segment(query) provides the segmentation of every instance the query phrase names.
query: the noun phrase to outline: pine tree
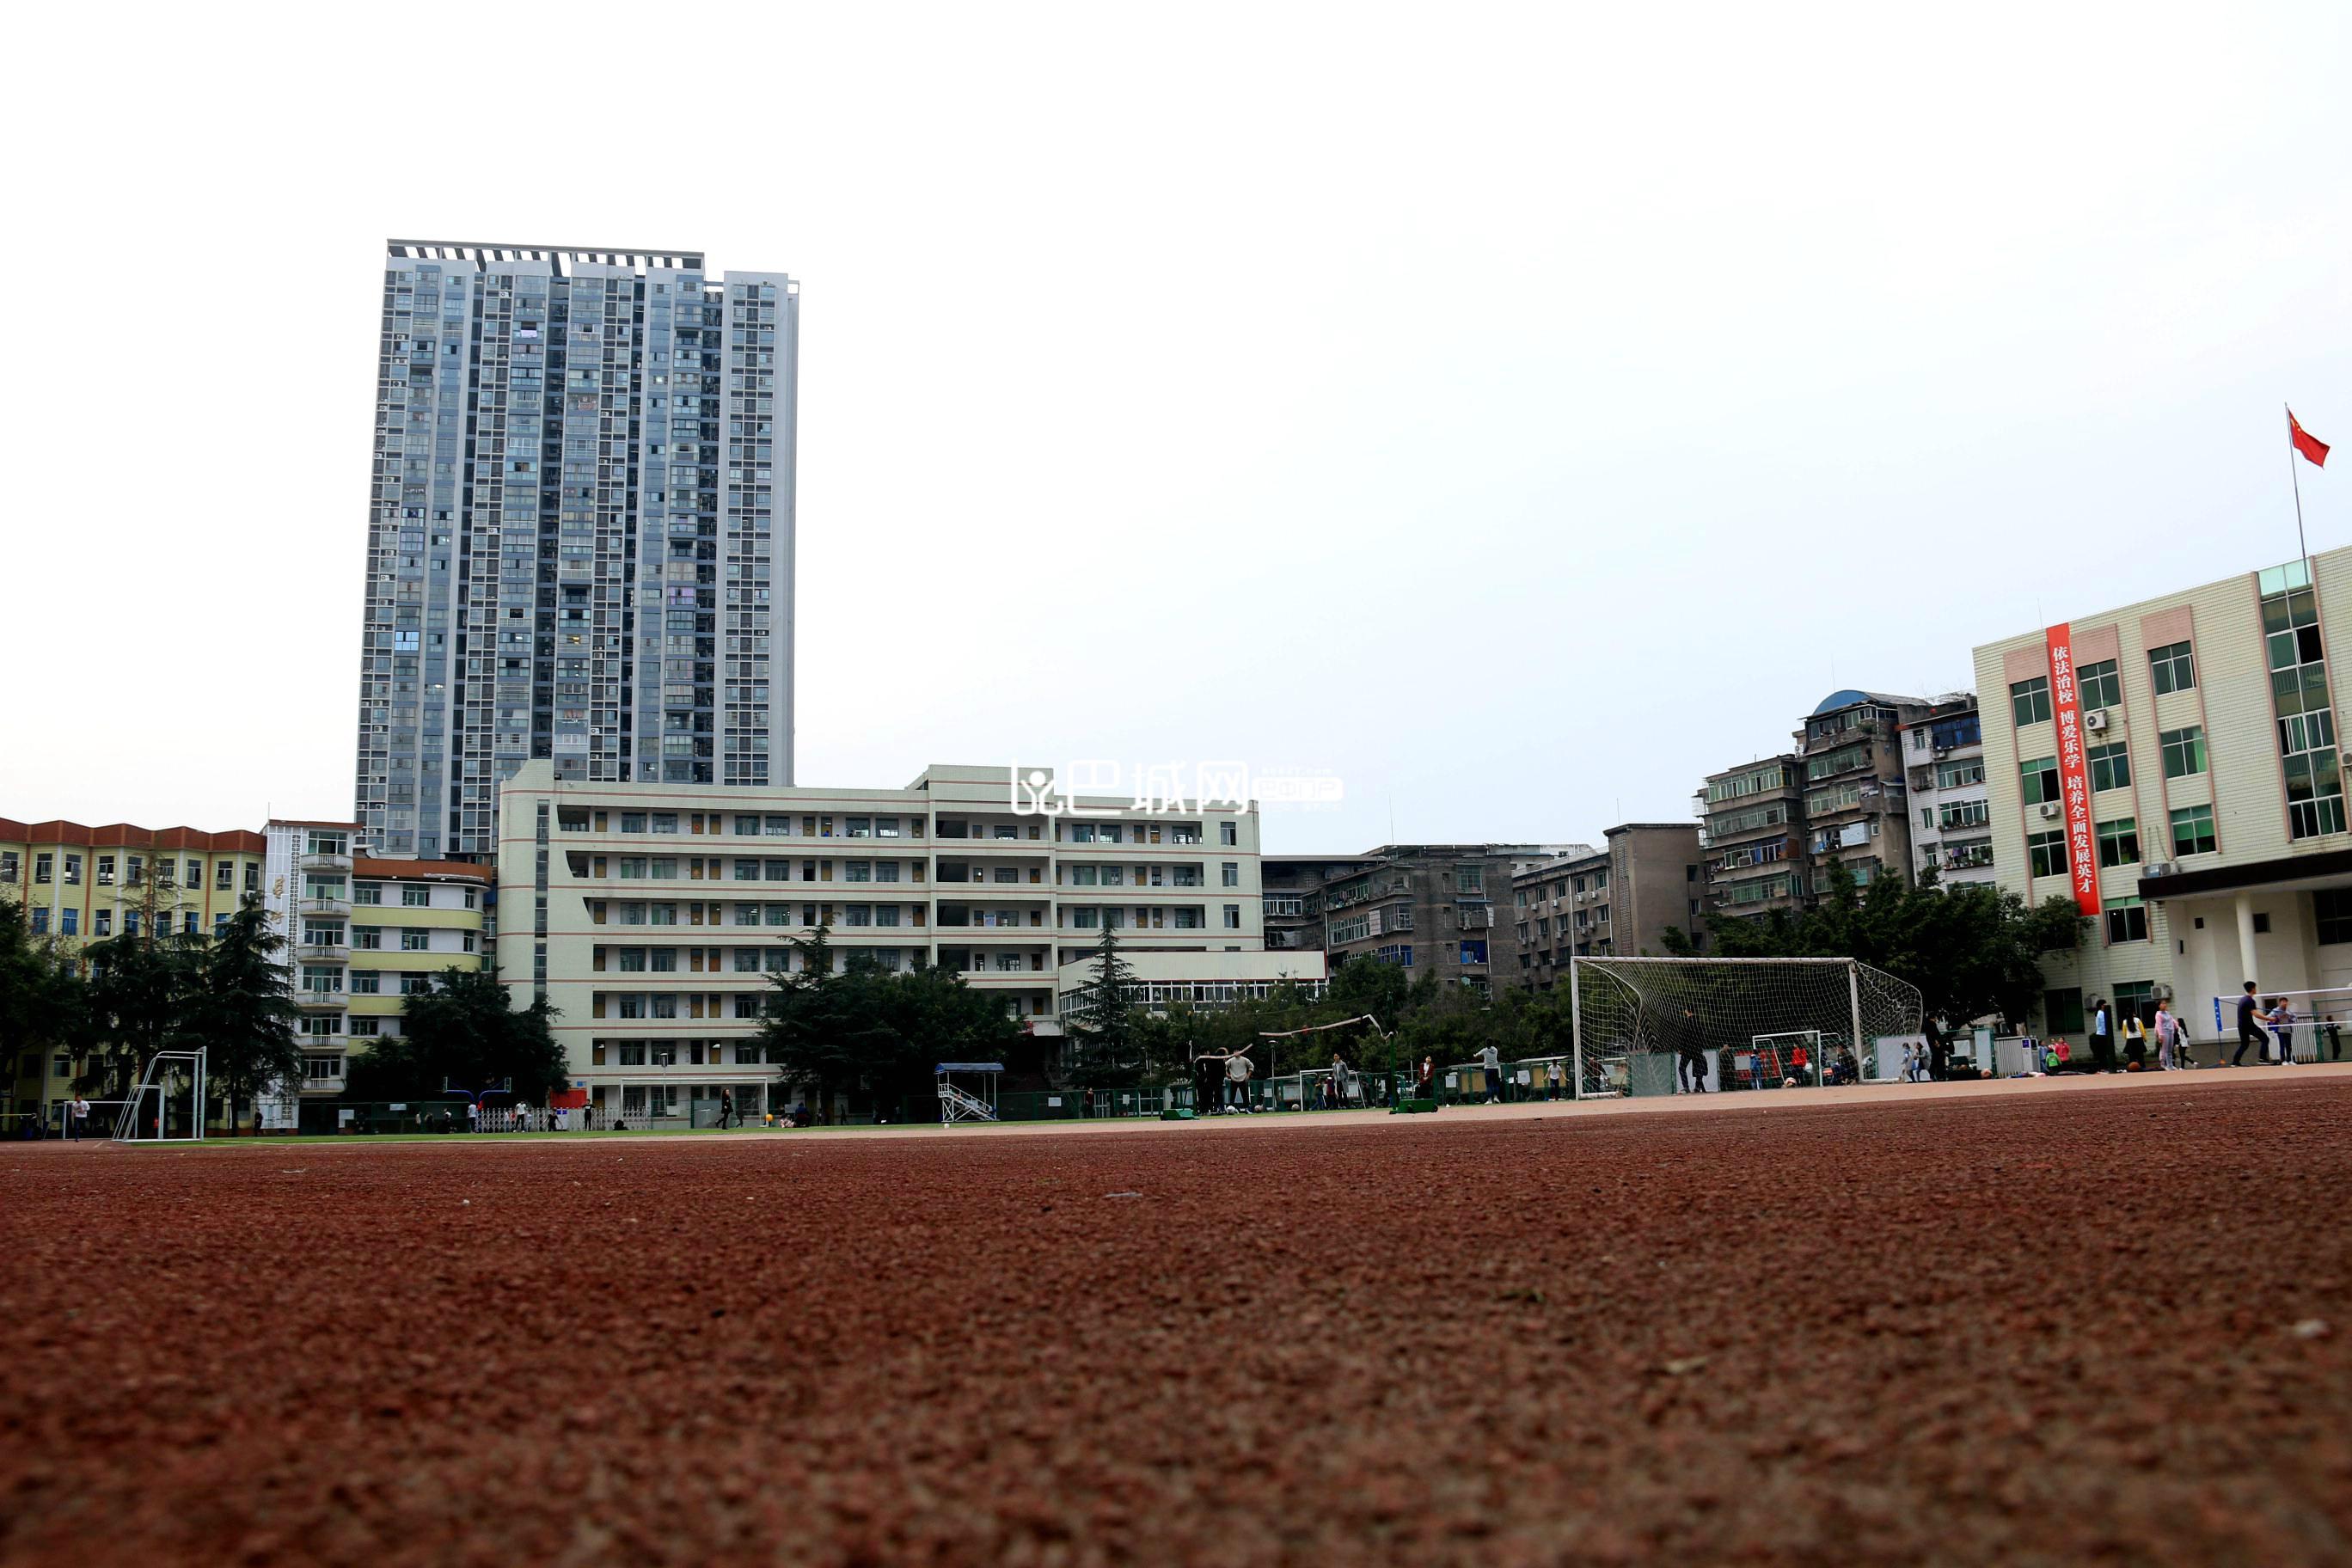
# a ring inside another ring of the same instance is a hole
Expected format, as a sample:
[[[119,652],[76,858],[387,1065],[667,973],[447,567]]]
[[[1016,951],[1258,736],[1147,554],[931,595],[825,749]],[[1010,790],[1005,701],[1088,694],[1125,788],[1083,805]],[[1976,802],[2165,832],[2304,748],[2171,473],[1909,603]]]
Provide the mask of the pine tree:
[[[1083,1049],[1073,1065],[1072,1079],[1082,1087],[1111,1087],[1131,1082],[1140,1066],[1137,1014],[1129,991],[1136,982],[1133,969],[1120,957],[1116,927],[1106,918],[1096,951],[1095,973],[1069,1021],[1084,1041]]]
[[[184,1021],[177,1032],[183,1046],[206,1049],[206,1079],[221,1089],[234,1128],[240,1104],[257,1101],[261,1092],[274,1085],[299,1085],[304,1064],[295,1026],[299,1014],[289,971],[274,956],[286,947],[286,938],[275,931],[258,892],[246,894],[209,945],[196,959],[196,971]]]

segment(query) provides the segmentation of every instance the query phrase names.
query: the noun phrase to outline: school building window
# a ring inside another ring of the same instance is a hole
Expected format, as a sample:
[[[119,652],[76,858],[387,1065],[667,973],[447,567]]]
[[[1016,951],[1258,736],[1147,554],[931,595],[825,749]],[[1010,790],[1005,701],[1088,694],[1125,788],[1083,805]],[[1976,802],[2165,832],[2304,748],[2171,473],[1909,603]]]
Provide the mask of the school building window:
[[[2135,818],[2126,818],[2097,824],[2097,834],[2099,864],[2104,868],[2112,868],[2138,862],[2140,852]]]
[[[2012,683],[2010,689],[2012,704],[2013,722],[2019,727],[2049,721],[2052,715],[2048,680],[2046,677],[2036,677],[2024,681]]]
[[[2328,945],[2352,943],[2352,889],[2324,889],[2314,892],[2315,924],[2317,943]]]
[[[2174,855],[2180,856],[2215,851],[2217,845],[2212,810],[2209,805],[2173,809],[2170,816]]]
[[[2021,799],[2026,806],[2056,802],[2062,797],[2056,759],[2043,758],[2026,762],[2021,765]]]
[[[2063,829],[2029,835],[2028,843],[2031,874],[2036,877],[2063,875],[2067,870],[2065,834]]]
[[[2064,1034],[2080,1034],[2084,1026],[2083,996],[2080,988],[2070,988],[2048,990],[2044,996],[2045,1033],[2053,1035]]]
[[[2123,743],[2117,742],[2088,748],[2085,753],[2089,767],[2093,790],[2097,791],[2127,788],[2132,784],[2127,748]]]
[[[2164,775],[2167,780],[2205,773],[2208,765],[2205,741],[2200,726],[2190,726],[2161,733],[2159,738],[2163,759]]]
[[[2149,654],[2153,688],[2158,695],[2191,689],[2196,685],[2190,643],[2182,641],[2152,649]]]
[[[2077,667],[2079,701],[2084,710],[2103,709],[2119,707],[2122,702],[2117,661],[2110,659]]]
[[[2110,944],[2132,942],[2146,942],[2148,936],[2146,911],[2141,900],[2136,897],[2105,900],[2104,906],[2106,940]]]

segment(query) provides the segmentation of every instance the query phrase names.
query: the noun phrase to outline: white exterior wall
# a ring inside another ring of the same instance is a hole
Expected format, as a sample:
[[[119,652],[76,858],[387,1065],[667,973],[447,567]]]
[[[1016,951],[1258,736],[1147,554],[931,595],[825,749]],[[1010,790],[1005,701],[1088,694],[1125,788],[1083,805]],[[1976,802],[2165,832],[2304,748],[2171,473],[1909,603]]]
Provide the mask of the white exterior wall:
[[[2352,834],[2292,839],[2260,612],[2257,572],[2252,572],[2115,610],[2075,615],[2070,620],[2077,666],[2110,656],[2098,646],[2111,637],[2124,696],[2100,742],[2124,741],[2131,757],[2132,786],[2094,795],[2094,824],[2130,815],[2139,824],[2139,863],[2100,869],[2102,900],[2138,893],[2142,866],[2164,861],[2189,873],[2352,851]],[[2315,867],[2315,875],[2205,897],[2171,898],[2147,905],[2148,941],[2109,944],[2101,921],[2075,953],[2052,955],[2043,966],[2049,988],[2080,987],[2086,1001],[2135,981],[2172,987],[2182,1017],[2199,1039],[2214,1036],[2210,997],[2235,996],[2243,979],[2256,979],[2265,994],[2352,983],[2352,945],[2316,942],[2311,891],[2352,881]],[[2019,729],[2012,717],[2011,682],[2047,672],[2045,631],[2036,629],[1976,649],[1998,881],[2034,900],[2073,894],[2066,876],[2030,877],[2026,835],[2063,824],[2029,816],[2021,800],[2020,761],[2055,755],[2054,725],[2044,721]],[[2352,548],[2313,556],[2314,580],[2339,738],[2352,647],[2339,658],[2334,629],[2352,622]],[[2208,773],[2167,781],[2158,734],[2196,724],[2206,733]],[[2170,837],[2170,811],[2200,803],[2212,805],[2218,846],[2210,853],[2175,855]],[[2156,695],[2147,649],[2189,639],[2197,663],[2194,689]],[[2238,917],[2241,900],[2271,928],[2252,937],[2253,973],[2247,973]]]
[[[775,1080],[773,1068],[738,1062],[738,1047],[756,1034],[757,1017],[737,1016],[739,998],[756,1000],[788,952],[779,939],[811,935],[807,911],[833,913],[828,941],[845,951],[894,949],[899,960],[957,968],[975,989],[998,994],[1034,1033],[1053,1036],[1058,972],[1090,956],[1101,928],[1078,925],[1080,910],[1124,910],[1123,950],[1139,963],[1150,953],[1184,954],[1190,970],[1214,978],[1228,955],[1264,955],[1257,810],[1144,814],[1129,800],[1086,798],[1082,818],[1016,813],[1006,768],[934,766],[906,789],[842,790],[555,781],[545,760],[528,764],[502,791],[498,969],[520,1005],[533,995],[540,960],[575,1083],[595,1089],[667,1084],[699,1089]],[[672,1067],[621,1063],[622,1044],[677,1041]],[[669,997],[676,1016],[619,1016],[621,996]],[[848,926],[849,905],[897,907],[898,926]],[[848,837],[849,818],[898,817],[899,837]],[[849,864],[887,861],[899,868],[898,881],[847,881]],[[621,877],[624,861],[674,861],[669,877]],[[1120,843],[1077,843],[1079,829],[1117,826]],[[619,970],[622,948],[646,950],[648,969]],[[1202,910],[1198,930],[1175,926],[1178,908]],[[654,949],[674,950],[676,968],[652,970]],[[941,881],[942,872],[969,868],[990,881]],[[539,820],[547,816],[545,878],[540,880]],[[738,862],[759,859],[760,880],[738,879]],[[647,924],[620,923],[626,905],[643,905]],[[942,837],[945,824],[961,824],[986,837]],[[1303,976],[1305,955],[1283,953],[1281,967]],[[738,970],[738,952],[757,952],[761,969]],[[652,832],[656,814],[675,815],[676,832]],[[1178,868],[1198,868],[1199,886],[1175,886]],[[624,815],[643,812],[646,831],[624,832]],[[757,816],[761,834],[737,833],[738,819]],[[1096,868],[1094,886],[1073,879],[1077,867]],[[1100,884],[1104,866],[1121,869],[1118,886]],[[940,924],[957,911],[989,923]],[[1200,843],[1177,842],[1178,829],[1196,826]],[[783,905],[789,923],[769,923],[767,910]],[[762,911],[760,925],[742,923],[751,906]],[[781,862],[786,876],[769,879],[768,862]],[[675,923],[651,923],[659,905]],[[534,929],[544,899],[544,936]]]

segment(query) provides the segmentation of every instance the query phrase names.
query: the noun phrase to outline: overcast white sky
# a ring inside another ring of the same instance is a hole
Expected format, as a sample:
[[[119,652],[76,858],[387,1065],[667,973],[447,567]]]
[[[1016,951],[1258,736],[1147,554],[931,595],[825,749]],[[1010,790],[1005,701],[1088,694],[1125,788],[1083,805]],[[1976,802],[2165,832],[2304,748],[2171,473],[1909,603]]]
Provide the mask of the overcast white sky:
[[[590,5],[36,13],[17,26],[14,124],[10,512],[0,609],[0,816],[223,827],[349,813],[379,271],[384,237],[701,248],[718,268],[783,268],[803,280],[798,782],[895,786],[931,762],[1243,759],[1338,773],[1343,810],[1268,816],[1271,850],[1355,850],[1389,838],[1591,839],[1618,819],[1683,819],[1702,773],[1782,746],[1798,718],[1838,685],[1930,694],[1967,685],[1972,645],[2294,553],[2282,400],[2343,456],[2303,485],[2314,549],[2352,540],[2352,9],[2322,1],[2253,7],[1334,9],[708,6],[661,14]]]

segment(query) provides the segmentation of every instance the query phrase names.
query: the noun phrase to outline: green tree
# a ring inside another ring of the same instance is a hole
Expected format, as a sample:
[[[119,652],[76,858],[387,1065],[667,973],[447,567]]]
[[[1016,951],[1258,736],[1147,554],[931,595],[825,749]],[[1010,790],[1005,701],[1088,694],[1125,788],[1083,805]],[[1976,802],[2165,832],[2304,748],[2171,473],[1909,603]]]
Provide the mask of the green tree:
[[[1137,1083],[1146,1065],[1138,1031],[1139,1012],[1129,993],[1136,983],[1133,969],[1120,955],[1117,929],[1106,919],[1096,950],[1094,975],[1065,1018],[1075,1032],[1071,1080],[1081,1088],[1125,1087]],[[1154,1031],[1154,1044],[1163,1051],[1167,1048],[1165,1030]]]
[[[154,1052],[176,1047],[200,983],[204,938],[158,931],[151,919],[136,931],[87,945],[81,956],[89,966],[90,1038],[87,1068],[77,1077],[77,1086],[108,1099],[125,1095]]]
[[[87,1052],[90,1039],[90,1001],[78,966],[56,938],[33,936],[21,903],[0,896],[0,1081],[7,1080],[22,1056],[62,1049],[76,1057]]]
[[[799,961],[797,968],[773,974],[758,1035],[769,1063],[782,1068],[786,1082],[815,1086],[823,1116],[832,1121],[841,1092],[863,1084],[886,1111],[901,1110],[907,1100],[928,1092],[934,1067],[940,1060],[1002,1060],[1023,1040],[1022,1031],[999,1000],[971,989],[957,973],[929,966],[908,972],[884,972],[869,953],[856,951],[836,969],[828,928],[822,926],[811,937],[784,939]]]
[[[347,1094],[352,1099],[397,1100],[438,1096],[450,1087],[476,1091],[500,1079],[510,1080],[516,1103],[540,1103],[567,1082],[566,1060],[551,1030],[555,1010],[541,997],[521,1009],[513,1008],[507,986],[489,970],[452,966],[435,977],[430,989],[404,998],[400,1036],[383,1037],[349,1068]]]
[[[1987,884],[1913,886],[1899,876],[1884,877],[1861,889],[1842,865],[1828,871],[1822,897],[1814,908],[1798,912],[1777,910],[1761,919],[1717,918],[1706,922],[1711,957],[1850,957],[1887,972],[1918,987],[1927,1011],[1963,1020],[1994,1015],[2021,1021],[2038,1002],[2043,984],[2040,961],[2048,952],[2072,949],[2080,942],[2082,922],[2073,900],[2057,895],[2030,907],[2019,894]],[[1670,954],[1690,956],[1694,946],[1685,933],[1670,928],[1664,938]]]
[[[241,1103],[257,1100],[261,1090],[275,1082],[299,1083],[303,1060],[294,1025],[298,1016],[289,973],[276,958],[287,941],[274,930],[258,892],[248,892],[197,960],[195,978],[178,1034],[183,1046],[206,1049],[206,1079],[222,1092],[233,1128]]]
[[[1411,984],[1402,967],[1365,954],[1345,957],[1331,973],[1326,996],[1343,1016],[1370,1015],[1387,1029],[1396,1027],[1407,1005]]]

